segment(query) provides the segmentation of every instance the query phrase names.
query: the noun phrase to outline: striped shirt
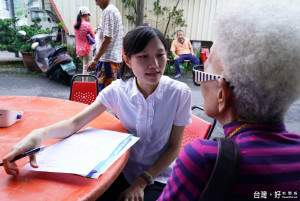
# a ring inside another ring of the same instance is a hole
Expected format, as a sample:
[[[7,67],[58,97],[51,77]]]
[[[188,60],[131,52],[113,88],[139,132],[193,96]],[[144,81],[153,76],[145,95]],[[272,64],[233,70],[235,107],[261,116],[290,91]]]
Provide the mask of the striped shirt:
[[[255,125],[249,125],[238,130],[232,137],[238,145],[241,156],[239,173],[229,201],[245,201],[258,199],[265,200],[300,200],[300,135],[294,133],[286,132],[284,124],[257,124]],[[165,200],[198,200],[208,180],[215,162],[217,154],[217,142],[210,140],[195,140],[186,146],[177,159],[173,171],[165,189],[159,199],[160,201]],[[232,132],[242,124],[241,121],[224,125],[224,132],[226,136]]]
[[[111,41],[107,49],[100,59],[100,61],[107,62],[121,63],[122,61],[122,37],[124,32],[124,28],[123,28],[121,15],[119,11],[114,5],[110,4],[102,11],[102,13],[98,29],[99,44],[97,46],[97,52],[100,47],[100,46],[103,41],[105,36],[111,37]]]

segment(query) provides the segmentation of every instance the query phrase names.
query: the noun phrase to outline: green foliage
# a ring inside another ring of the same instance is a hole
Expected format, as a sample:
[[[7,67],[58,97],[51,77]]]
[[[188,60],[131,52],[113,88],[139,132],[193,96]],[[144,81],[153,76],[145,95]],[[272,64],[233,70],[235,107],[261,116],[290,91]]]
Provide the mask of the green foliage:
[[[166,20],[164,18],[164,16],[170,12],[170,8],[169,8],[166,6],[162,7],[160,4],[160,0],[157,0],[153,2],[153,4],[154,6],[152,11],[149,12],[152,12],[156,17],[156,27],[158,27],[160,23],[160,21]],[[161,16],[163,17],[160,17]]]
[[[12,52],[16,52],[18,50],[18,46],[19,42],[20,39],[16,37],[17,33],[18,32],[14,29],[13,28],[13,23],[16,23],[18,20],[18,18],[13,18],[15,19],[0,19],[0,51],[7,50]]]
[[[125,7],[126,8],[131,7],[136,8],[136,0],[121,0]]]
[[[60,29],[62,29],[64,25],[63,23],[59,22],[59,24],[58,22],[56,26]]]
[[[175,6],[171,7],[166,6],[162,7],[161,5],[161,1],[159,0],[155,0],[153,3],[153,9],[149,11],[156,16],[156,19],[155,24],[157,28],[163,21],[167,21],[167,22],[164,28],[164,34],[168,39],[171,36],[167,35],[167,31],[171,28],[183,27],[187,26],[185,21],[183,17],[183,9],[177,9],[180,0],[177,0],[177,2]],[[133,14],[125,15],[129,22],[136,24],[136,14],[137,16],[136,8],[136,4],[137,0],[121,0],[125,8],[133,8],[135,12]],[[144,14],[144,18],[146,18],[149,16],[146,14]]]
[[[169,8],[165,6],[166,7],[162,7],[160,4],[160,0],[155,0],[153,4],[154,6],[153,10],[154,14],[158,16],[159,15],[163,15],[166,13],[164,12],[169,12],[170,10]]]
[[[15,9],[15,15],[18,16],[22,16],[23,14],[23,9],[21,8],[17,8],[19,9]]]
[[[22,44],[19,50],[22,52],[30,52],[31,50],[31,45],[29,44],[24,44],[23,46]]]
[[[137,10],[136,0],[121,0],[121,1],[123,4],[125,8],[130,8],[130,7],[134,9],[134,14],[125,15],[128,21],[135,25],[136,24],[136,20]]]
[[[174,25],[182,27],[187,26],[187,24],[186,24],[184,19],[183,18],[183,9],[178,10],[174,9],[175,10],[171,10],[173,11],[169,13],[173,26]]]
[[[6,50],[10,52],[16,52],[21,51],[30,52],[31,50],[31,46],[30,44],[26,44],[26,41],[30,39],[33,36],[39,34],[48,34],[52,32],[50,29],[43,30],[39,24],[41,20],[40,18],[35,18],[32,20],[34,24],[30,26],[24,25],[20,27],[13,28],[13,24],[17,24],[15,23],[20,19],[16,17],[12,19],[0,19],[0,51],[2,51]],[[22,30],[25,31],[26,35],[24,36],[19,34],[18,32]]]
[[[129,22],[134,23],[132,24],[136,24],[136,21],[135,18],[136,20],[135,16],[131,15],[125,15]]]
[[[174,28],[179,27],[183,27],[187,26],[183,17],[183,9],[177,9],[177,7],[179,3],[180,0],[178,0],[176,5],[171,8],[166,6],[162,7],[160,4],[160,0],[155,0],[153,4],[154,4],[154,7],[152,11],[149,12],[152,12],[155,16],[156,14],[156,23],[157,27],[158,25],[161,21],[166,21],[167,19],[167,23],[165,27],[164,34],[166,38],[170,38],[169,34],[168,36],[167,33],[169,28],[174,27]],[[164,17],[167,16],[167,18]]]

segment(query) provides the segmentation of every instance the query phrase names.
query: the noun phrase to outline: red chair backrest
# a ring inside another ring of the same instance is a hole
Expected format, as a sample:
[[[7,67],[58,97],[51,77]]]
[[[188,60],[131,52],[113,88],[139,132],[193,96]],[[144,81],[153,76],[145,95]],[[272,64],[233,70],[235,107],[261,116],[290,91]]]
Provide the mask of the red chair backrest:
[[[89,104],[93,103],[97,96],[97,83],[96,81],[88,82],[74,81],[72,85],[72,88],[70,100],[87,104]]]
[[[208,133],[212,125],[208,122],[194,115],[192,115],[191,120],[192,118],[192,123],[186,126],[184,132],[184,133],[181,145],[181,149],[186,145],[192,141],[197,138],[202,139],[206,139]]]
[[[202,63],[206,63],[205,62],[208,57],[210,53],[209,52],[209,48],[203,47],[201,49],[201,57]]]

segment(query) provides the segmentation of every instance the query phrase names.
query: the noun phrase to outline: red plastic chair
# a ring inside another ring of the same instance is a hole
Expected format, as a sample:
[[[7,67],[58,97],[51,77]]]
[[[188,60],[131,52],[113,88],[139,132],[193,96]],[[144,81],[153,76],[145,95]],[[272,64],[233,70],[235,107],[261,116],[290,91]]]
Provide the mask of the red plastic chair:
[[[207,59],[210,53],[209,50],[209,48],[204,46],[202,47],[201,48],[201,54],[200,52],[201,56],[201,58],[203,65]]]
[[[216,121],[217,120],[213,119],[213,123],[210,123],[194,115],[192,115],[191,120],[192,118],[192,123],[186,126],[185,128],[183,137],[181,145],[181,149],[186,145],[192,141],[197,138],[200,139],[209,139],[211,135],[216,124]],[[201,110],[204,111],[202,106],[192,106],[192,110],[196,109],[196,108]]]
[[[92,75],[84,74],[76,74],[78,75],[74,75],[71,81],[71,87],[69,100],[82,103],[89,104],[93,103],[97,96],[99,92],[98,84],[98,80],[96,76]],[[80,81],[85,77],[89,79],[88,81]],[[80,78],[78,82],[76,79],[76,78]],[[88,78],[92,78],[94,80],[90,81],[89,80],[91,79]]]
[[[192,141],[197,138],[202,139],[206,139],[207,136],[210,129],[212,125],[208,122],[194,115],[192,115],[192,123],[186,126],[185,128],[183,137],[181,145],[181,149],[186,145]]]
[[[168,51],[166,51],[167,62],[165,70],[165,72],[169,73],[171,70],[171,60],[168,56],[168,54],[169,56]]]
[[[217,120],[213,118],[209,117],[206,115],[205,116],[207,117],[212,120],[209,120],[210,123],[208,123],[212,125],[211,126],[207,134],[206,139],[210,139],[214,129],[217,123]],[[204,108],[203,107],[198,105],[194,105],[193,107],[192,105],[192,110],[197,109],[198,109],[204,112]],[[206,122],[208,121],[203,120]]]

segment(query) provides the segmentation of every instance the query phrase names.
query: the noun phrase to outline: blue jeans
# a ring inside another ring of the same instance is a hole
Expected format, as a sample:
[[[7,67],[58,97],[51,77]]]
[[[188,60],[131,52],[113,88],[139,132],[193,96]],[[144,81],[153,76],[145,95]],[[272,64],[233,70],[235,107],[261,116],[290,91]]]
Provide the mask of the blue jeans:
[[[185,60],[189,60],[193,62],[194,65],[198,65],[200,64],[200,60],[195,56],[191,54],[186,54],[182,55],[179,55],[179,58],[176,60],[174,60],[175,69],[176,71],[176,75],[178,74],[182,74],[181,73],[179,65],[181,63]]]

